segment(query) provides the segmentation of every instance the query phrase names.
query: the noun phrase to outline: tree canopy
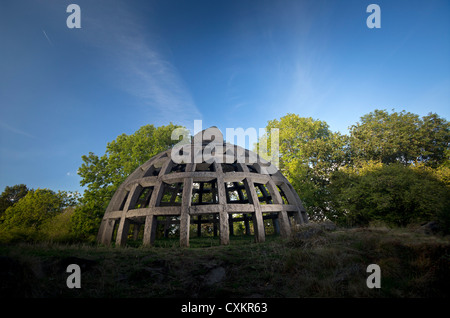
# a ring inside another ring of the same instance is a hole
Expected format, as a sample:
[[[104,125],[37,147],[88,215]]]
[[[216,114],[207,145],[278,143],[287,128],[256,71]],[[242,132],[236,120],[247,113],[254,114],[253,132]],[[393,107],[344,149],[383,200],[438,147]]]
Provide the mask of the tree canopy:
[[[350,225],[366,225],[376,221],[403,226],[410,223],[436,220],[450,232],[450,125],[446,119],[432,113],[422,117],[412,113],[381,110],[375,110],[361,117],[360,121],[350,127],[348,136],[333,132],[325,121],[292,114],[268,121],[264,138],[256,147],[266,147],[266,157],[270,160],[275,154],[271,154],[271,128],[278,128],[279,148],[279,168],[288,179],[301,198],[312,220],[330,219],[338,223]],[[6,187],[0,197],[0,241],[10,241],[21,237],[57,240],[91,240],[95,238],[103,215],[112,196],[122,182],[139,166],[155,155],[172,147],[178,140],[171,140],[172,130],[182,127],[171,123],[166,126],[145,125],[130,135],[123,134],[107,144],[105,154],[99,155],[92,153],[82,156],[83,162],[78,171],[82,179],[81,185],[87,187],[80,201],[77,194],[61,191],[55,192],[48,189],[29,189],[23,184]]]
[[[4,190],[0,196],[0,219],[1,217],[8,207],[12,206],[16,203],[27,194],[29,190],[25,184],[17,184],[19,185],[10,186],[6,186]]]
[[[385,164],[373,161],[363,163],[358,167],[346,167],[334,173],[330,187],[332,193],[334,212],[334,220],[343,221],[350,225],[367,225],[371,222],[378,221],[399,226],[405,226],[411,223],[425,222],[434,219],[440,219],[445,226],[450,228],[450,188],[430,170],[419,167],[409,167],[399,163]]]
[[[292,114],[268,122],[266,138],[270,139],[270,128],[279,128],[280,168],[298,193],[313,220],[326,218],[346,224],[365,224],[382,219],[387,223],[399,225],[438,218],[450,228],[449,184],[450,176],[450,162],[449,157],[450,127],[448,122],[436,114],[431,113],[421,118],[418,115],[403,111],[390,113],[385,110],[376,110],[361,117],[360,122],[350,127],[349,136],[333,133],[325,122]]]
[[[123,134],[107,144],[105,154],[99,156],[91,152],[87,155],[82,156],[83,163],[78,170],[78,174],[82,177],[81,186],[87,186],[82,199],[81,204],[75,211],[73,218],[73,229],[78,235],[86,237],[91,237],[95,235],[102,217],[107,206],[114,193],[119,186],[126,178],[130,174],[137,168],[153,156],[168,149],[179,141],[171,139],[171,134],[174,129],[182,127],[171,123],[165,126],[156,127],[153,125],[144,125],[133,134],[129,135]]]
[[[13,205],[7,208],[2,217],[0,227],[0,231],[2,235],[1,240],[11,240],[21,236],[34,237],[38,235],[42,225],[62,212],[64,208],[77,204],[77,197],[70,193],[63,191],[54,192],[48,189],[27,190],[27,194],[19,200]]]
[[[350,145],[352,160],[357,161],[377,160],[383,163],[393,163],[397,162],[402,164],[423,163],[435,167],[443,163],[446,159],[445,153],[450,142],[450,125],[448,121],[440,117],[436,114],[431,113],[421,118],[418,115],[403,111],[389,113],[385,110],[376,110],[361,117],[361,121],[350,127]]]
[[[348,161],[346,148],[347,142],[347,137],[338,133],[332,132],[326,122],[309,118],[301,117],[295,114],[288,114],[279,120],[275,119],[268,122],[266,129],[268,136],[268,145],[271,141],[270,136],[270,130],[273,128],[279,128],[279,150],[280,158],[279,163],[281,171],[288,179],[299,194],[303,202],[309,211],[311,216],[320,219],[324,217],[329,205],[328,192],[326,187],[329,182],[330,174]]]

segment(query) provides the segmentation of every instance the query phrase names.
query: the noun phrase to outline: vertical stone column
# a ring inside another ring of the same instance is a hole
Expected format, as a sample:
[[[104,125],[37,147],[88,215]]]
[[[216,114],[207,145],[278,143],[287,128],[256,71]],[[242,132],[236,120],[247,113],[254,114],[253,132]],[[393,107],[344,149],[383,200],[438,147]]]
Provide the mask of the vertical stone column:
[[[139,232],[141,227],[141,224],[139,224],[135,223],[134,225],[133,223],[133,239],[136,240],[138,239]]]
[[[126,244],[129,228],[130,223],[129,220],[124,217],[123,216],[120,220],[119,227],[117,232],[116,243],[117,246],[123,246]]]
[[[116,244],[119,246],[124,246],[126,243],[129,229],[130,221],[126,218],[126,214],[130,207],[134,205],[138,199],[140,192],[142,188],[137,182],[132,187],[129,195],[126,202],[121,216],[116,239]]]
[[[149,246],[153,245],[156,235],[156,229],[157,223],[156,216],[152,215],[147,215],[145,221],[143,243],[144,246]],[[162,195],[163,189],[163,185],[161,181],[158,181],[155,185],[150,199],[149,206],[151,208],[155,207],[160,199]]]
[[[299,217],[303,225],[304,224],[309,222],[308,217],[308,215],[305,208],[304,207],[302,202],[296,191],[293,189],[292,185],[289,184],[288,186],[291,190],[297,206],[299,211]]]
[[[229,224],[229,235],[232,236],[234,235],[234,229],[233,225],[234,226],[233,216],[234,215],[226,213],[228,214]]]
[[[289,237],[291,232],[288,216],[286,211],[282,210],[278,213],[278,218],[280,225],[280,235],[283,237]],[[268,183],[266,185],[271,195],[274,204],[283,204],[283,202],[280,194],[274,182],[270,179]]]
[[[145,246],[149,246],[153,245],[156,235],[156,227],[157,223],[156,216],[154,215],[150,215],[146,217],[144,229],[143,244]]]
[[[220,240],[220,244],[224,245],[228,245],[230,243],[229,238],[229,216],[227,210],[226,192],[223,175],[222,168],[220,164],[216,162],[214,162],[216,173],[217,171],[217,184],[218,198],[218,202],[220,206],[219,219],[220,228],[219,230]]]
[[[301,212],[301,207],[302,209],[303,205],[300,205],[300,209],[298,203],[301,202],[298,196],[294,190],[290,188],[288,184],[284,183],[280,184],[280,186],[285,194],[290,205],[295,205],[296,207],[294,217],[295,221],[297,224],[301,224],[306,223],[303,219]]]
[[[197,217],[197,237],[201,237],[201,225],[202,217],[203,216],[199,215]]]
[[[255,234],[255,238],[256,242],[260,243],[265,241],[265,235],[263,219],[261,208],[255,188],[253,181],[249,178],[244,179],[244,183],[248,197],[251,202],[250,203],[254,205],[255,211],[253,214],[253,226]]]
[[[221,209],[219,215],[219,220],[220,228],[219,232],[220,236],[220,244],[223,245],[227,245],[230,243],[229,238],[229,222],[228,213],[226,210],[225,206],[221,206]]]
[[[108,220],[105,215],[102,220],[100,224],[100,226],[99,230],[97,234],[97,242],[99,242],[102,244],[107,244],[109,243],[105,243],[105,232],[107,225]]]
[[[278,218],[275,218],[271,221],[273,222],[274,230],[276,234],[280,235],[280,227]]]
[[[117,220],[111,219],[103,219],[99,233],[100,234],[98,240],[101,244],[108,245],[110,244],[112,239],[114,228],[116,221]]]
[[[250,236],[248,235],[252,235],[251,234],[249,223],[249,218],[247,214],[248,213],[244,213],[241,215],[243,215],[245,231],[245,235]]]
[[[193,178],[185,178],[184,180],[182,198],[181,210],[180,223],[180,247],[189,247],[189,239],[190,217],[189,211],[191,204],[191,200],[193,184]]]
[[[116,192],[108,205],[101,223],[99,231],[97,237],[97,242],[101,243],[109,246],[112,240],[113,236],[114,227],[116,223],[116,219],[110,219],[108,215],[110,211],[111,212],[119,210],[120,206],[128,192],[125,190],[123,185],[121,185]]]

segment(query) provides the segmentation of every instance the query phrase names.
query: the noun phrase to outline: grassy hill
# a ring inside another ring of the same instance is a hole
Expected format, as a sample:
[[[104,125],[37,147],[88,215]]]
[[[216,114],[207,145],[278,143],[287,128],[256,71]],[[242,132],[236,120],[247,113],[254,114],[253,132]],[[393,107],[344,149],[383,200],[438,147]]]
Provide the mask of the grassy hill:
[[[178,248],[175,241],[159,241],[159,247],[130,247],[120,248],[86,245],[40,244],[0,245],[0,268],[1,296],[30,297],[346,297],[450,297],[450,238],[425,234],[413,229],[390,229],[386,227],[342,229],[329,228],[322,225],[313,224],[303,228],[287,240],[268,236],[266,242],[261,244],[252,243],[252,237],[234,237],[229,246],[220,246],[215,238],[191,238],[191,248]],[[81,266],[81,289],[70,289],[66,287],[67,266],[73,263]],[[381,267],[381,289],[370,289],[366,286],[367,266],[374,263]]]

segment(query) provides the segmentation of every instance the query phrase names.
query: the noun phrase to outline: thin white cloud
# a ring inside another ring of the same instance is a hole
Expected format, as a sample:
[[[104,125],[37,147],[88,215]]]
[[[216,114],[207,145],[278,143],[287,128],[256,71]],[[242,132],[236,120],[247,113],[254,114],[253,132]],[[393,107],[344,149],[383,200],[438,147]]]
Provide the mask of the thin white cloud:
[[[143,107],[149,115],[156,115],[173,122],[186,124],[202,117],[194,102],[192,97],[183,80],[179,74],[175,66],[168,61],[153,48],[146,43],[136,38],[130,37],[121,39],[120,47],[126,48],[119,58],[124,76],[122,88],[132,95],[141,100]]]
[[[196,105],[190,92],[174,64],[166,57],[162,53],[161,47],[157,44],[162,42],[154,39],[151,30],[142,28],[147,24],[129,9],[125,3],[120,2],[115,6],[108,6],[108,11],[103,11],[92,15],[95,19],[88,18],[83,21],[85,30],[90,30],[85,34],[90,44],[101,49],[114,65],[115,77],[114,81],[118,87],[137,99],[144,118],[148,116],[148,123],[155,123],[155,119],[160,122],[166,122],[171,121],[177,124],[187,125],[192,124],[194,119],[201,119],[202,115]]]
[[[242,107],[248,105],[248,103],[246,102],[240,102],[238,103],[233,106],[233,110],[237,110]]]
[[[13,127],[1,121],[0,122],[0,128],[9,132],[12,133],[35,139],[36,137],[30,134],[25,131],[18,128]]]
[[[51,40],[49,38],[45,31],[46,30],[42,30],[45,37],[51,46],[53,46],[53,44]]]

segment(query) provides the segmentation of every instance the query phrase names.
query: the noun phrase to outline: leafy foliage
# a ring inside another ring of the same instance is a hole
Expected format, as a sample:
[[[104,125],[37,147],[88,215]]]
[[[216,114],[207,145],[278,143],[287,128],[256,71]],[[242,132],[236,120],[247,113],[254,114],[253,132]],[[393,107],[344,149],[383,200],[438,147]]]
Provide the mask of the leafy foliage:
[[[444,162],[449,157],[445,155],[450,141],[450,123],[436,114],[431,113],[420,119],[418,115],[407,112],[394,112],[390,114],[384,110],[377,110],[361,117],[361,122],[350,127],[350,148],[353,161],[359,161],[376,160],[385,163],[396,163],[409,164],[422,162],[430,166],[436,167]]]
[[[71,219],[76,209],[72,206],[66,208],[60,213],[53,217],[44,221],[41,226],[40,231],[40,240],[46,240],[54,242],[65,242],[72,241],[76,239],[71,230]]]
[[[289,114],[278,120],[273,120],[268,122],[266,129],[268,132],[268,145],[271,141],[270,130],[273,128],[279,128],[279,134],[280,170],[288,179],[296,190],[306,207],[314,218],[321,219],[325,217],[329,209],[329,194],[327,187],[331,173],[343,165],[348,161],[346,148],[347,142],[347,137],[329,130],[329,126],[323,121],[300,117],[295,114]]]
[[[350,127],[350,135],[346,136],[331,132],[325,122],[302,117],[291,113],[278,120],[268,121],[266,137],[270,143],[270,128],[279,128],[280,158],[280,167],[283,173],[289,180],[304,203],[312,219],[328,218],[338,222],[356,225],[366,225],[374,221],[381,220],[391,224],[401,225],[433,219],[438,220],[450,229],[449,187],[450,183],[450,125],[445,119],[431,113],[421,118],[417,115],[403,111],[390,113],[384,110],[377,110],[361,117],[360,122]]]
[[[11,186],[6,186],[4,190],[0,196],[0,219],[8,207],[12,206],[16,203],[27,194],[29,190],[25,184],[19,184],[9,187]]]
[[[405,166],[398,163],[388,165],[378,162],[370,161],[358,167],[346,167],[334,173],[330,188],[333,195],[333,202],[336,209],[335,220],[348,222],[352,225],[366,225],[374,221],[382,221],[392,225],[403,226],[412,223],[427,221],[431,219],[444,220],[450,218],[450,188],[448,187],[427,169]]]
[[[100,157],[91,152],[87,155],[82,156],[83,163],[77,172],[82,177],[81,186],[87,186],[80,206],[77,207],[72,218],[72,224],[74,233],[80,237],[88,238],[92,239],[98,230],[101,219],[108,204],[114,193],[118,187],[134,170],[153,156],[168,149],[179,141],[170,139],[173,129],[181,127],[170,123],[169,125],[157,127],[150,125],[143,126],[132,135],[123,134],[118,137],[107,145],[105,154]]]
[[[62,212],[65,207],[76,205],[76,197],[72,194],[62,191],[55,192],[48,189],[37,189],[35,190],[29,190],[26,195],[13,205],[7,208],[2,218],[2,222],[0,228],[2,235],[1,239],[5,241],[20,239],[23,237],[30,239],[37,239],[42,225]]]
[[[401,226],[414,222],[438,221],[444,230],[450,231],[450,125],[446,119],[432,113],[422,117],[405,111],[389,113],[385,110],[374,110],[350,128],[348,136],[331,131],[326,122],[291,114],[268,122],[264,140],[255,146],[266,151],[265,158],[271,160],[275,154],[268,147],[273,139],[271,128],[278,128],[279,140],[279,167],[298,193],[313,220],[330,219],[342,224],[365,225],[378,221]],[[107,144],[105,154],[99,156],[91,152],[82,157],[83,162],[77,173],[82,177],[81,185],[87,187],[81,200],[77,193],[57,192],[46,189],[29,190],[24,184],[7,187],[0,196],[0,241],[31,240],[53,240],[58,241],[93,240],[98,230],[101,219],[114,193],[118,187],[135,169],[153,156],[172,147],[179,140],[171,140],[172,131],[180,126],[170,124],[166,126],[145,125],[131,135],[122,134]]]

